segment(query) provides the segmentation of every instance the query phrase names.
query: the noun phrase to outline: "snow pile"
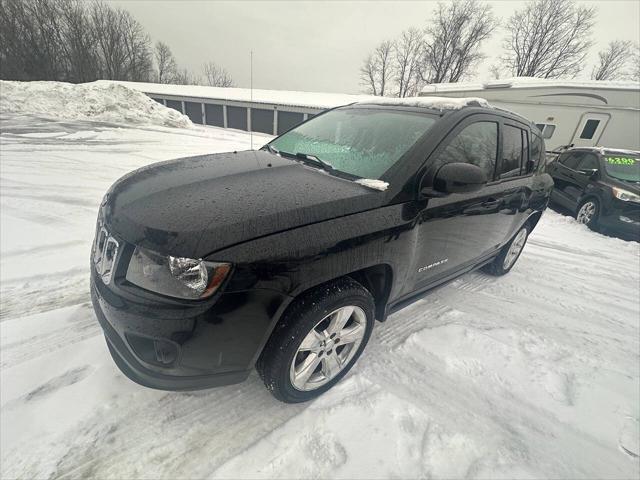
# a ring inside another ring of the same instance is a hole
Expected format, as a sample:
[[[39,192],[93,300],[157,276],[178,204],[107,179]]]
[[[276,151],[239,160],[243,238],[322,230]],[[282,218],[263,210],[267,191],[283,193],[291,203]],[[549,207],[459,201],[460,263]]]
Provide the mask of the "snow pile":
[[[397,105],[429,108],[441,110],[456,110],[468,106],[492,107],[487,100],[479,97],[455,98],[429,96],[427,97],[410,97],[404,98],[376,97],[372,100],[363,101],[357,103],[364,104],[389,105]]]
[[[363,178],[355,181],[357,183],[370,188],[382,191],[384,191],[388,188],[389,184],[386,182],[379,180]]]
[[[154,125],[185,128],[192,125],[191,121],[185,116],[156,102],[141,92],[116,83],[103,81],[81,84],[72,84],[60,82],[28,82],[0,81],[0,114],[16,113],[68,120],[85,120],[144,125]]]

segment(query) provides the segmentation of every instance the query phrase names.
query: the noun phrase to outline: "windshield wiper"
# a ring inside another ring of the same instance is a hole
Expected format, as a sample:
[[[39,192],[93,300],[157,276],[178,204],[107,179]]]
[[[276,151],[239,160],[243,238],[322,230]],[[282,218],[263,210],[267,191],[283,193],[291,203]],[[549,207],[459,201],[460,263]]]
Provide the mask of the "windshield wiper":
[[[264,147],[270,152],[277,155],[280,154],[280,151],[274,147],[269,144],[266,144]]]
[[[331,164],[318,158],[317,156],[298,152],[294,155],[297,157],[307,161],[307,162],[323,169],[327,171],[331,171],[335,169]]]

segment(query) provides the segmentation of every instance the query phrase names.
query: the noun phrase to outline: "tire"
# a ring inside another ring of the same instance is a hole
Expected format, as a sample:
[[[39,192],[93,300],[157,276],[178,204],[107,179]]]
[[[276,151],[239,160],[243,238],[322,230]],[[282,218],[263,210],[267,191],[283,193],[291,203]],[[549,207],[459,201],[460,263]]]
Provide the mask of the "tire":
[[[256,367],[267,388],[277,399],[286,403],[296,403],[308,401],[324,393],[343,378],[355,363],[369,340],[374,325],[374,301],[369,291],[353,279],[343,278],[312,290],[296,300],[288,309],[272,334],[257,363]],[[350,343],[339,336],[349,337]],[[342,327],[338,326],[346,320]]]
[[[526,244],[531,229],[527,223],[521,227],[508,244],[504,246],[496,258],[490,263],[482,268],[485,272],[495,276],[501,276],[506,274],[514,267]]]
[[[587,225],[591,230],[598,231],[599,227],[599,222],[600,206],[599,201],[595,198],[588,198],[581,202],[576,212],[575,217],[578,222]]]

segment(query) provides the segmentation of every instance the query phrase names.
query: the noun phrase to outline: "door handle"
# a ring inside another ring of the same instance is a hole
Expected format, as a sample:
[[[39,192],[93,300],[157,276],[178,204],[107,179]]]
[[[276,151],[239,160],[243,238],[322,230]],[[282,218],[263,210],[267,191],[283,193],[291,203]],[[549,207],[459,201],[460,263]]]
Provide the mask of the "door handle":
[[[501,200],[494,198],[489,198],[482,203],[482,206],[495,206],[500,204],[501,202]]]

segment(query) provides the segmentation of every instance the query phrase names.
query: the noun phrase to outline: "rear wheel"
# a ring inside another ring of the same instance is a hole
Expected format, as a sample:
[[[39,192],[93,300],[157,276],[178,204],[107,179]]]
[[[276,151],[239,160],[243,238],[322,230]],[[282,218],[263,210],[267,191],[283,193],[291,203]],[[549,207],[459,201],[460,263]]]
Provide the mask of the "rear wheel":
[[[258,362],[257,369],[267,387],[277,399],[289,403],[303,402],[316,397],[331,388],[350,370],[364,349],[372,331],[374,320],[374,302],[370,293],[359,283],[349,278],[344,278],[313,290],[296,301],[288,310],[269,340]]]
[[[492,275],[499,276],[506,274],[512,269],[522,252],[528,238],[529,230],[529,225],[524,225],[515,235],[509,243],[505,246],[494,260],[484,267],[484,271]]]
[[[587,199],[581,203],[577,211],[576,215],[576,219],[579,223],[587,225],[590,229],[594,230],[598,230],[598,224],[600,209],[599,202],[595,199]]]

